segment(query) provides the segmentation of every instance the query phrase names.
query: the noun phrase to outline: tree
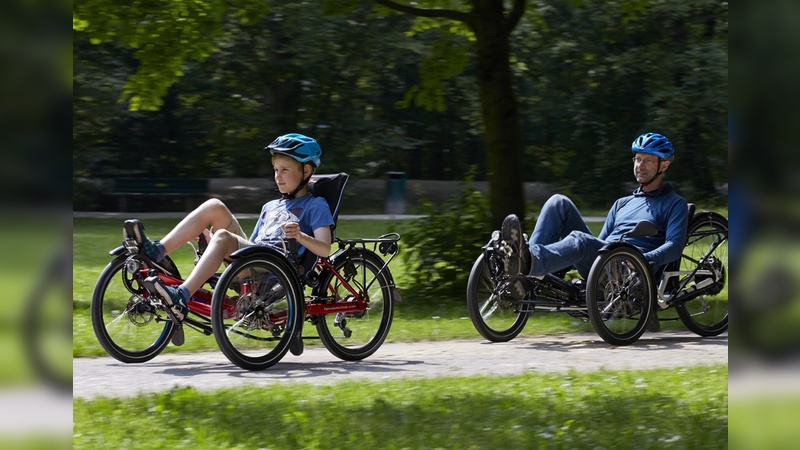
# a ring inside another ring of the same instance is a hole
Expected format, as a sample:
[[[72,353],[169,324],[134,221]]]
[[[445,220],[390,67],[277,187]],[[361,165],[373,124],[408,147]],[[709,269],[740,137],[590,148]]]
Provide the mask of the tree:
[[[474,35],[475,74],[477,81],[483,121],[486,152],[487,173],[490,189],[490,203],[493,225],[498,228],[504,216],[512,212],[524,218],[524,195],[522,187],[522,143],[518,112],[513,85],[513,79],[510,64],[510,35],[524,14],[526,1],[514,0],[512,8],[507,11],[503,0],[472,0],[470,10],[466,12],[452,9],[424,8],[403,5],[389,0],[375,0],[375,3],[405,14],[423,18],[445,19],[465,24]]]
[[[110,10],[105,0],[85,0],[75,4],[73,15],[73,29],[91,34],[93,43],[115,41],[120,45],[132,48],[139,65],[124,85],[123,98],[133,110],[160,108],[169,88],[182,76],[185,63],[189,60],[204,60],[213,52],[217,37],[223,34],[226,18],[230,14],[246,23],[256,23],[267,8],[266,2],[254,0],[237,0],[229,2],[220,0],[154,2],[134,1]],[[524,198],[522,189],[521,138],[509,60],[510,50],[509,35],[521,18],[525,8],[525,0],[515,0],[511,11],[506,11],[502,0],[480,0],[472,2],[469,12],[404,6],[394,2],[381,0],[374,3],[417,17],[447,19],[466,24],[475,37],[476,73],[485,132],[487,175],[490,184],[492,212],[496,224],[508,213],[513,212],[524,217]],[[447,45],[438,47],[439,53],[435,58],[447,58]],[[423,99],[431,90],[417,92],[417,99]]]

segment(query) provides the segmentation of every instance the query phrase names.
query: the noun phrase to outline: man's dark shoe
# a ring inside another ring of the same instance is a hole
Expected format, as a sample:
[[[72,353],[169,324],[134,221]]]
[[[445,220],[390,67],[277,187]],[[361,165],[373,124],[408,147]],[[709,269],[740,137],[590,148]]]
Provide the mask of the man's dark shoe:
[[[158,247],[157,243],[147,238],[144,231],[144,226],[138,219],[133,219],[124,221],[123,233],[124,245],[130,250],[134,249],[138,253],[143,253],[155,262],[160,262],[164,256]]]
[[[660,329],[660,321],[655,310],[651,312],[646,325],[646,330],[650,332],[658,332]]]
[[[510,295],[512,299],[517,300],[521,300],[527,298],[532,287],[532,283],[527,277],[521,276],[516,276],[509,279],[508,290]]]
[[[511,276],[527,273],[530,267],[530,253],[525,236],[522,231],[521,225],[519,219],[515,214],[510,214],[504,220],[501,229],[501,238],[506,247],[506,253],[504,259],[504,264],[506,273]]]
[[[143,282],[145,289],[151,294],[159,297],[164,300],[178,321],[184,321],[188,301],[183,296],[177,286],[166,286],[158,276],[152,276],[145,279]]]

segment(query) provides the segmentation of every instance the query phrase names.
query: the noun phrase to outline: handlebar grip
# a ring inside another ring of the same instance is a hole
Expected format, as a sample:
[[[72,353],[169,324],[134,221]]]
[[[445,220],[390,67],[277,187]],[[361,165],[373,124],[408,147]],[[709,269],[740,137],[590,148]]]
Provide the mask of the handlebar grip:
[[[287,257],[289,261],[293,264],[300,275],[303,275],[304,270],[300,264],[300,259],[298,254],[299,250],[299,244],[296,239],[285,239],[285,245],[287,253]]]
[[[288,254],[293,255],[297,255],[297,254],[299,250],[299,245],[296,239],[286,239],[286,249]]]
[[[198,249],[197,251],[198,255],[202,255],[204,253],[208,246],[208,242],[205,237],[205,236],[202,232],[198,237]]]

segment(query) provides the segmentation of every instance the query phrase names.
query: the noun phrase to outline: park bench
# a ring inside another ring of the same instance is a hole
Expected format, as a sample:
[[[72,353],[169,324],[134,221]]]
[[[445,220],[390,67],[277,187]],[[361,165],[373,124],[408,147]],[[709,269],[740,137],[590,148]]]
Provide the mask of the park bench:
[[[208,198],[209,179],[191,178],[119,178],[114,180],[114,186],[111,195],[119,197],[119,211],[128,211],[128,199],[132,197],[142,197],[146,196],[172,198],[184,197],[186,201],[186,211],[191,210],[196,206],[195,200]]]

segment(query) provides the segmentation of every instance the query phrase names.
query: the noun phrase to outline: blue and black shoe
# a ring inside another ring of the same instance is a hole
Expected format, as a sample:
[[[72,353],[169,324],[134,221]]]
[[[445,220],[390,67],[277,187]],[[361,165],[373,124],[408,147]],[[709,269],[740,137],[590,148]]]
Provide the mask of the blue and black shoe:
[[[163,249],[159,246],[157,241],[152,241],[145,236],[144,225],[137,219],[132,219],[124,221],[123,234],[123,243],[129,251],[137,253],[143,253],[152,260],[157,263],[161,261],[164,257]]]
[[[145,289],[152,295],[159,297],[165,301],[172,311],[178,321],[182,321],[185,317],[187,309],[188,299],[184,298],[180,288],[177,286],[166,286],[158,276],[152,276],[145,279],[143,282]]]

